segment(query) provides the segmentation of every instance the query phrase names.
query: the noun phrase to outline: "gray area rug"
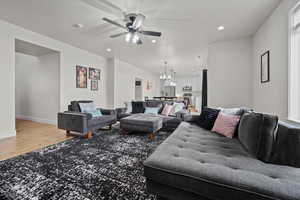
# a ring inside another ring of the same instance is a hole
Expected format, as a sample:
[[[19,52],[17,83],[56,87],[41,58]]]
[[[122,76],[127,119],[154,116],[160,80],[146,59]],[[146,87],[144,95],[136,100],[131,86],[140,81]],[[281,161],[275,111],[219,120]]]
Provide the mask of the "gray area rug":
[[[153,195],[146,193],[145,180],[143,173],[143,161],[154,151],[156,147],[168,137],[170,133],[160,132],[152,142],[145,134],[120,135],[118,128],[110,131],[102,131],[91,139],[86,139],[76,138],[10,159],[4,161],[0,161],[0,200],[40,200],[44,199],[51,200],[57,199],[72,200],[93,200],[97,199],[110,200],[153,200],[158,199]]]

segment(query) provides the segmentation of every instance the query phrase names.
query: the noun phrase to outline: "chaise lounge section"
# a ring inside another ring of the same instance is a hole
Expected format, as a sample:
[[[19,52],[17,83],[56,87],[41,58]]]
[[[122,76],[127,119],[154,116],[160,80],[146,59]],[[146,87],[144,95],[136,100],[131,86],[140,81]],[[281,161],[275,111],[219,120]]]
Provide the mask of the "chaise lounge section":
[[[182,122],[172,135],[164,141],[148,159],[144,163],[144,173],[147,179],[147,188],[149,192],[171,200],[260,200],[300,200],[300,174],[299,163],[300,129],[282,122],[279,123],[278,130],[274,132],[276,137],[272,143],[274,145],[267,145],[266,141],[271,141],[272,136],[264,133],[264,139],[259,140],[265,142],[258,154],[259,159],[251,152],[245,148],[244,142],[244,138],[238,138],[230,139],[211,132],[200,127],[192,123]],[[241,122],[239,130],[251,129],[249,119],[246,124]],[[269,126],[271,121],[265,120],[265,125]],[[271,148],[272,154],[268,153]],[[189,118],[190,122],[194,118]],[[288,146],[292,144],[295,146]]]

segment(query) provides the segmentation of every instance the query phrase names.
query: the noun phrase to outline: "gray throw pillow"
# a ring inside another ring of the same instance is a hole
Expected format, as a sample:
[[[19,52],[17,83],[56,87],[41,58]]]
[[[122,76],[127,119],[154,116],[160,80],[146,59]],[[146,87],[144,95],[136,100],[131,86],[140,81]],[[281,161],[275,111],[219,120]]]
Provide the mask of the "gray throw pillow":
[[[253,113],[248,113],[244,114],[240,121],[239,130],[239,140],[249,153],[257,158],[262,161],[267,162],[271,162],[271,156],[276,137],[276,135],[278,124],[278,118],[279,117],[260,113],[256,113],[252,112]]]

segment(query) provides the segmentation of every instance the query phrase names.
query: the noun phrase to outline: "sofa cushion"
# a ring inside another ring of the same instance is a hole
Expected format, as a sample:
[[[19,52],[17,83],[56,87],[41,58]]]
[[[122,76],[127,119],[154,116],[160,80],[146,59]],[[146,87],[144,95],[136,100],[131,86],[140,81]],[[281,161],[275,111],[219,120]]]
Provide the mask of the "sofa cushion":
[[[300,199],[300,169],[296,168],[269,164],[261,162],[246,151],[237,139],[230,139],[211,132],[194,125],[184,122],[182,122],[172,135],[167,138],[144,163],[145,168],[144,172],[147,179],[151,181],[176,188],[202,196],[208,199],[220,199],[225,200],[240,199],[247,200],[258,199],[279,200],[277,199],[294,200]]]
[[[203,108],[203,109],[197,122],[196,123],[201,127],[207,130],[211,130],[213,127],[216,119],[220,110],[216,109],[208,108]]]
[[[245,113],[242,118],[239,127],[239,140],[243,145],[252,155],[265,162],[270,162],[272,154],[272,150],[275,142],[278,123],[278,117],[260,113]]]
[[[132,105],[132,113],[135,114],[140,113],[144,113],[145,108],[144,106],[144,102],[140,101],[134,102],[133,100]]]

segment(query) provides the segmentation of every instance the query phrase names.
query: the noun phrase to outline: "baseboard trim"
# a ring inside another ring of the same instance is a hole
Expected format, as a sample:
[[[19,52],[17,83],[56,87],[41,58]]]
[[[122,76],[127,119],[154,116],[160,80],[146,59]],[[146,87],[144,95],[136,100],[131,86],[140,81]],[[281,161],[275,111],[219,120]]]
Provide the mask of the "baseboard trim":
[[[28,116],[20,115],[16,115],[16,118],[19,119],[33,121],[35,122],[48,124],[53,125],[57,125],[57,121],[56,120],[52,120],[40,118]]]
[[[16,130],[12,130],[14,131],[10,131],[0,132],[0,139],[3,139],[11,137],[15,137],[16,135]]]

